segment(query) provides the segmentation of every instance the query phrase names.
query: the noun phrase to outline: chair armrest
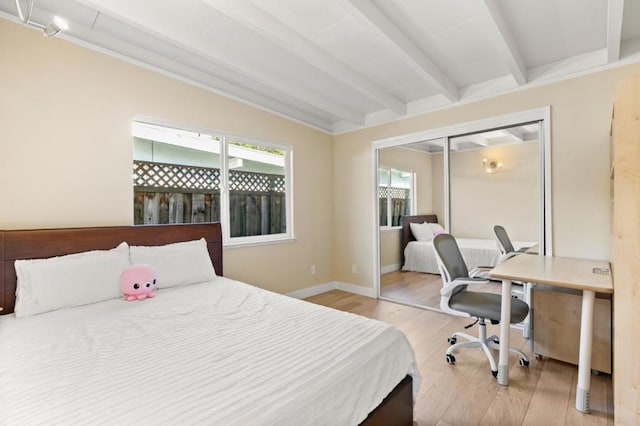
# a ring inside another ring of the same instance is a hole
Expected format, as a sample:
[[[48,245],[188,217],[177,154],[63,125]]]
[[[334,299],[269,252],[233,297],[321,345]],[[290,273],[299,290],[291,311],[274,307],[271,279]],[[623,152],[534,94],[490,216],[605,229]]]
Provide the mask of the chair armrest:
[[[502,263],[507,260],[518,255],[525,254],[524,252],[511,252],[501,256],[498,260],[498,264]]]
[[[457,287],[465,285],[469,285],[488,284],[489,280],[482,278],[474,278],[468,277],[470,278],[461,278],[457,279],[450,283],[443,286],[443,287],[440,291],[441,295],[447,297],[451,296],[453,292]]]
[[[469,272],[469,276],[473,278],[478,278],[489,279],[489,271],[490,271],[495,267],[493,266],[478,266]]]

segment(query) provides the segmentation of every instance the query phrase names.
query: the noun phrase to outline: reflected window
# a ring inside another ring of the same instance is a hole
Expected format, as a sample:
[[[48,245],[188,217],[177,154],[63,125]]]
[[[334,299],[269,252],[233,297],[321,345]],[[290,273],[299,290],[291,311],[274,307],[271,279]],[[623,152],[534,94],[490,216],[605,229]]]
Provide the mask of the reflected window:
[[[401,226],[401,218],[406,215],[413,215],[415,172],[384,167],[379,167],[379,188],[378,193],[379,197],[380,227],[397,227]]]

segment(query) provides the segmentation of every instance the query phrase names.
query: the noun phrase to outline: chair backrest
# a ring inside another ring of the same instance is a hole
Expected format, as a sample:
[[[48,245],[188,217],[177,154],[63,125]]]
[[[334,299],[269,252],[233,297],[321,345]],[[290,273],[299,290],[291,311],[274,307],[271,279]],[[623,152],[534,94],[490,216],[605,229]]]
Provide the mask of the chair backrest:
[[[494,231],[496,235],[501,254],[501,255],[505,255],[514,252],[515,250],[508,235],[506,231],[503,226],[498,225],[494,225]]]
[[[443,283],[443,288],[452,283],[456,278],[469,278],[468,270],[455,239],[451,234],[440,234],[435,236],[432,243],[434,248],[436,259]],[[465,284],[456,286],[451,293],[441,293],[440,308],[443,312],[458,316],[469,317],[468,313],[452,309],[449,304],[452,297],[466,291],[468,286]]]
[[[465,278],[469,277],[468,270],[455,239],[452,235],[443,233],[434,237],[433,241],[433,245],[441,272],[444,283],[449,283],[458,278]]]

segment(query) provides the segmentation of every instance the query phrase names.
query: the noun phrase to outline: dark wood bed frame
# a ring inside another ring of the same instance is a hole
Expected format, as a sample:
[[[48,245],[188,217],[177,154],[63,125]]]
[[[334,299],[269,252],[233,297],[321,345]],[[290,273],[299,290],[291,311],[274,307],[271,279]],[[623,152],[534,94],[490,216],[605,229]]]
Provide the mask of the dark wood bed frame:
[[[101,227],[33,230],[20,230],[0,231],[0,315],[14,312],[17,279],[13,262],[18,259],[32,259],[52,257],[92,250],[112,249],[125,240],[130,245],[140,245],[153,246],[205,238],[208,250],[217,275],[223,276],[221,227],[219,223],[202,224],[156,225]],[[377,408],[372,411],[362,424],[367,426],[386,425],[413,425],[412,380],[411,376],[406,376],[390,393]]]
[[[218,222],[208,224],[192,224],[151,226],[129,226],[28,230],[0,231],[0,305],[3,309],[0,314],[8,314],[14,311],[16,284],[17,280],[14,265],[14,260],[45,258],[92,250],[101,250],[112,249],[125,240],[130,245],[142,245],[151,246],[193,240],[203,237],[207,240],[207,247],[217,275],[223,275],[221,226]]]
[[[401,266],[405,265],[405,254],[404,256],[405,249],[409,242],[416,240],[413,235],[410,228],[410,223],[421,223],[425,222],[430,223],[438,223],[437,219],[437,215],[433,214],[427,215],[402,216],[401,251],[400,255],[401,259]]]

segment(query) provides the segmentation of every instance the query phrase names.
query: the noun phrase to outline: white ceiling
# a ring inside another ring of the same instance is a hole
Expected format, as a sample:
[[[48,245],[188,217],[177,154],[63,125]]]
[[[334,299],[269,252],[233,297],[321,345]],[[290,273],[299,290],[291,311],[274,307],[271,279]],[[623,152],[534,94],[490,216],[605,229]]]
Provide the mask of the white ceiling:
[[[539,123],[530,123],[520,125],[469,134],[450,137],[450,150],[453,152],[480,149],[504,145],[532,142],[538,142],[540,132]],[[444,138],[439,138],[402,145],[403,148],[431,153],[442,153],[445,142]]]
[[[32,20],[47,25],[55,14],[69,21],[69,29],[60,37],[130,59],[134,62],[258,106],[331,133],[338,133],[482,98],[626,62],[640,61],[640,0],[253,0],[35,0]],[[0,0],[0,17],[18,21],[15,0]]]

